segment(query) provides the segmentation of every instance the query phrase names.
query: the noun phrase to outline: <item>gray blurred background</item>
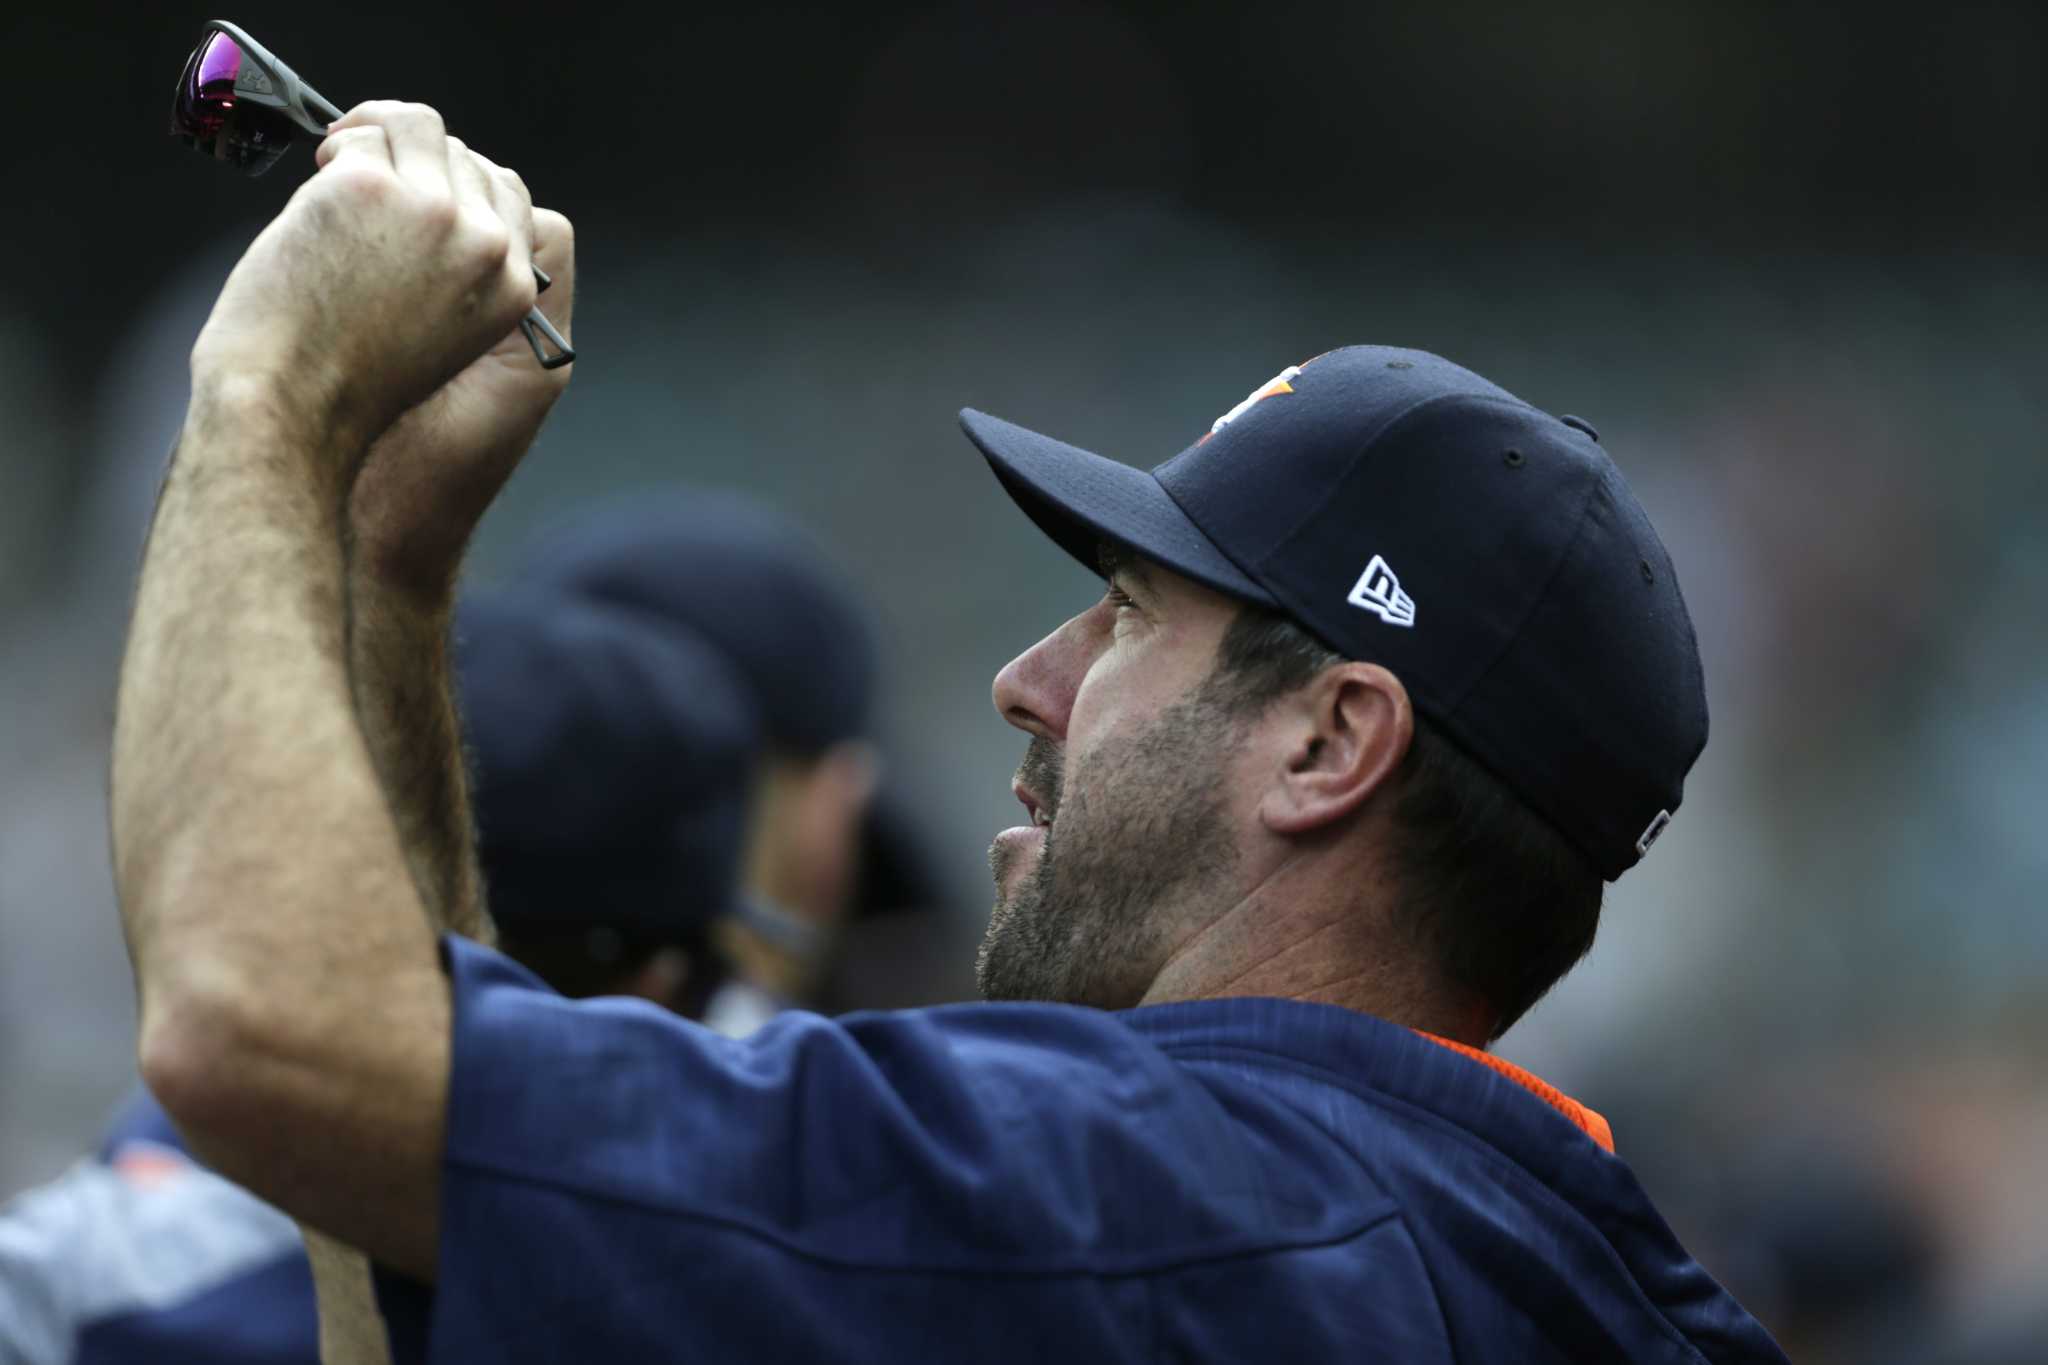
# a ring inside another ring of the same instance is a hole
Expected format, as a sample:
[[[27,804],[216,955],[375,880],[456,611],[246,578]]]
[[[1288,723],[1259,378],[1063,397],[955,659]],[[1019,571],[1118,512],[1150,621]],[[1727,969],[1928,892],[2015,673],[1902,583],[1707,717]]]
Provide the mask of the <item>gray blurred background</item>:
[[[958,904],[945,926],[890,924],[855,953],[856,988],[881,1005],[966,996],[987,892],[982,850],[1017,813],[1006,786],[1022,745],[987,704],[992,673],[1096,590],[1011,507],[953,421],[970,404],[1145,466],[1174,453],[1273,372],[1337,345],[1370,340],[1439,350],[1545,407],[1591,419],[1659,525],[1681,571],[1706,658],[1714,736],[1658,853],[1615,888],[1595,953],[1500,1049],[1610,1116],[1620,1145],[1688,1242],[1806,1360],[2048,1360],[2048,1166],[2048,545],[2045,11],[2039,6],[1506,5],[1438,4],[616,7],[452,4],[391,12],[248,3],[228,12],[333,99],[423,98],[579,225],[578,380],[487,525],[472,566],[487,581],[540,529],[594,496],[684,479],[775,498],[817,530],[884,621],[891,772],[925,814]],[[303,151],[257,182],[199,160],[164,135],[171,85],[209,10],[80,4],[6,21],[6,285],[0,320],[0,1196],[53,1174],[85,1148],[132,1075],[132,999],[105,855],[104,772],[115,665],[140,535],[184,399],[184,354],[233,256],[310,168]]]

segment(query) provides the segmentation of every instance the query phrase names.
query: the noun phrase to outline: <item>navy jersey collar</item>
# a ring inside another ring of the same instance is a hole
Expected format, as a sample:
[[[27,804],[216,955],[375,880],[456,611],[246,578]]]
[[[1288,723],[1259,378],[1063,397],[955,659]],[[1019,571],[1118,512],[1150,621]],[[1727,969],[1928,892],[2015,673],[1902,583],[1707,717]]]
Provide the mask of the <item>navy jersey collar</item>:
[[[1633,1205],[1648,1202],[1631,1175],[1580,1125],[1533,1089],[1427,1036],[1370,1015],[1339,1006],[1263,997],[1242,997],[1144,1006],[1120,1012],[1118,1017],[1165,1053],[1181,1058],[1227,1053],[1255,1064],[1262,1058],[1289,1069],[1313,1068],[1339,1085],[1428,1113],[1501,1151],[1547,1184],[1565,1183],[1573,1197],[1598,1195]]]

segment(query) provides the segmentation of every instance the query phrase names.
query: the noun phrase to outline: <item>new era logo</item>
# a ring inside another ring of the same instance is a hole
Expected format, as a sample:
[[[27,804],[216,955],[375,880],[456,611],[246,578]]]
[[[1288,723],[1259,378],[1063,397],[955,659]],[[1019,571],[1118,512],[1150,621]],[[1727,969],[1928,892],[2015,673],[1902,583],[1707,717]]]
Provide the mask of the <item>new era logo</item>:
[[[1635,845],[1639,858],[1646,856],[1650,848],[1661,836],[1668,827],[1672,818],[1668,810],[1660,810],[1647,827]]]
[[[1397,577],[1381,556],[1375,554],[1346,598],[1350,604],[1371,611],[1391,626],[1412,627],[1415,621],[1415,604],[1412,598],[1402,590]]]

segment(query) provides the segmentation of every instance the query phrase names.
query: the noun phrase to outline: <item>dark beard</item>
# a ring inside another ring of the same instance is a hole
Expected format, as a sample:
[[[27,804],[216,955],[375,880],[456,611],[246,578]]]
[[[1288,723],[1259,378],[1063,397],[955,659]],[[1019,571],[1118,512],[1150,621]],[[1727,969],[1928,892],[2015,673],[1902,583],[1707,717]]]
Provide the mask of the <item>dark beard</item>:
[[[1169,707],[1144,732],[1105,743],[1089,760],[1089,770],[1071,791],[1065,788],[1060,750],[1041,737],[1032,740],[1021,771],[1025,784],[1055,804],[1038,864],[1010,897],[999,896],[977,959],[977,982],[984,999],[1062,1001],[1111,1009],[1134,1006],[1156,978],[1181,926],[1219,889],[1236,856],[1224,822],[1223,765],[1236,727],[1230,709],[1204,694]],[[1011,852],[1001,845],[991,851],[992,869],[1001,888]]]

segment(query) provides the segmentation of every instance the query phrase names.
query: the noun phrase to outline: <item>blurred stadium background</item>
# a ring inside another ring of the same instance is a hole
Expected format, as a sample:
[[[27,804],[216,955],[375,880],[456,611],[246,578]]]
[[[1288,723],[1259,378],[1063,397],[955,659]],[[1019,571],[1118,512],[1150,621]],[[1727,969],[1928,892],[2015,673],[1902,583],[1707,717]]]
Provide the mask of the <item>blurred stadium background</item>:
[[[1149,466],[1282,366],[1356,340],[1425,346],[1597,426],[1672,547],[1703,639],[1715,734],[1659,854],[1617,888],[1592,958],[1501,1049],[1600,1109],[1683,1237],[1806,1360],[2042,1360],[2047,1350],[2048,1178],[2048,448],[2048,130],[2042,6],[1511,5],[1442,0],[1435,4],[784,6],[238,6],[226,11],[333,99],[423,98],[579,225],[578,382],[488,524],[473,567],[487,581],[533,533],[592,496],[682,479],[768,494],[815,527],[882,615],[894,774],[927,815],[958,903],[942,929],[890,923],[854,954],[852,991],[882,1005],[964,996],[987,897],[981,850],[1015,812],[1006,783],[1022,747],[986,703],[993,671],[1091,596],[1091,583],[1014,512],[952,421],[969,404]],[[85,1147],[131,1076],[132,1000],[107,873],[103,778],[114,668],[140,533],[184,397],[184,352],[233,256],[308,170],[303,152],[254,183],[196,159],[164,134],[171,83],[209,10],[76,3],[7,18],[6,280],[0,316],[0,1196],[53,1174]]]

